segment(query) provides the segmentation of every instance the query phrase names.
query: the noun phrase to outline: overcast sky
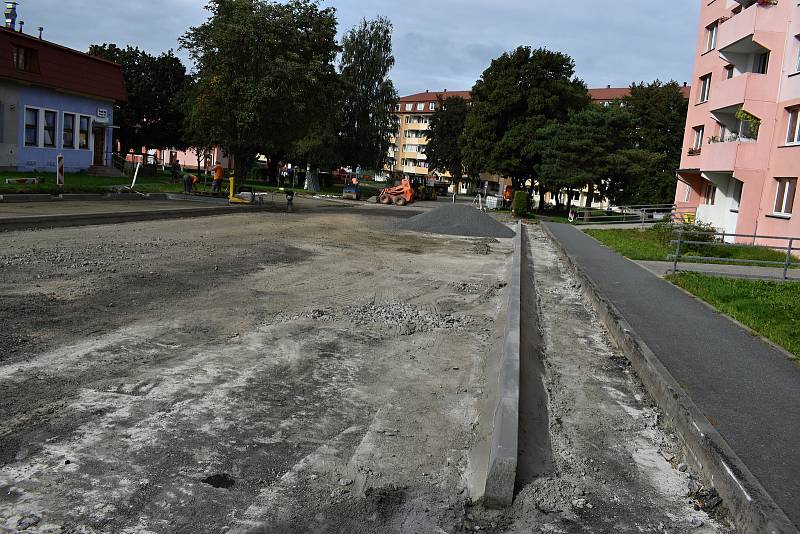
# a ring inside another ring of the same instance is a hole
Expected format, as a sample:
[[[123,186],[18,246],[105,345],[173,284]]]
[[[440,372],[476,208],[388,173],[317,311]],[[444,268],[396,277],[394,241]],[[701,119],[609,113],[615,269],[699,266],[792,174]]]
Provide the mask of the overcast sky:
[[[340,32],[353,26],[363,17],[386,16],[393,22],[396,65],[392,77],[401,95],[429,90],[468,90],[493,58],[520,45],[542,46],[570,54],[576,61],[577,73],[590,87],[627,86],[633,81],[650,81],[657,78],[690,82],[700,3],[696,0],[674,0],[665,3],[652,0],[617,0],[611,3],[592,0],[402,0],[322,0],[324,5],[337,7]],[[34,33],[39,26],[44,26],[46,39],[84,51],[91,43],[114,42],[121,45],[131,44],[155,53],[177,47],[177,37],[189,27],[203,22],[207,17],[204,0],[19,0],[20,19],[24,20],[26,33]]]

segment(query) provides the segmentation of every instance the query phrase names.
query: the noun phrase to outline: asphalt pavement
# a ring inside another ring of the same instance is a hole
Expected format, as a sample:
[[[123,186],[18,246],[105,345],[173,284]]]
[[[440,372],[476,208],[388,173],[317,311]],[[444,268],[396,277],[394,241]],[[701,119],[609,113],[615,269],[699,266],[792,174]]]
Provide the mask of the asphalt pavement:
[[[545,223],[553,234],[593,280],[605,297],[614,303],[635,331],[658,357],[699,408],[796,526],[800,523],[800,502],[795,498],[800,492],[800,407],[797,397],[800,393],[800,368],[783,353],[669,283],[633,262],[622,257],[574,227],[562,224]]]

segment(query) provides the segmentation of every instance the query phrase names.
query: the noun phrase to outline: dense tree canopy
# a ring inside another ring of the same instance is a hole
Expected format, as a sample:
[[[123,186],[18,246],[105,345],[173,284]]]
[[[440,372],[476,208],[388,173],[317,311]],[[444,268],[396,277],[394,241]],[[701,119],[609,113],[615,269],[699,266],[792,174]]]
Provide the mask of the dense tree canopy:
[[[456,96],[452,96],[441,101],[436,111],[431,117],[428,132],[428,142],[425,152],[431,169],[441,172],[448,172],[456,180],[461,179],[465,172],[463,156],[460,144],[460,140],[464,130],[467,117],[469,113],[469,103],[463,98]]]
[[[387,18],[380,17],[369,21],[365,19],[343,37],[340,71],[342,94],[340,134],[340,156],[344,162],[354,168],[358,166],[380,170],[386,161],[390,137],[397,129],[396,118],[392,111],[397,99],[397,94],[389,74],[395,62],[392,52],[392,24]]]
[[[174,147],[184,148],[186,145],[183,134],[183,109],[180,103],[186,83],[186,69],[178,58],[170,51],[154,56],[134,47],[120,48],[115,44],[91,45],[87,53],[118,63],[122,68],[128,94],[128,101],[119,105],[115,115],[115,122],[119,128],[116,134],[123,152],[127,152],[131,149],[138,151],[145,147],[159,148]]]
[[[337,53],[335,12],[333,8],[321,8],[315,0],[300,0],[278,3],[261,0],[211,0],[207,7],[212,16],[203,24],[190,30],[179,39],[182,47],[188,50],[196,65],[196,81],[189,104],[196,110],[190,124],[233,155],[237,170],[248,171],[257,153],[268,154],[274,163],[296,150],[297,143],[307,138],[311,129],[321,118],[331,113],[331,94],[337,83],[334,61]]]
[[[510,53],[506,53],[494,60],[475,85],[472,94],[472,107],[466,121],[462,145],[465,164],[479,172],[490,172],[512,177],[517,188],[528,179],[536,179],[536,171],[542,160],[542,155],[536,140],[538,130],[553,122],[566,120],[570,112],[582,109],[590,102],[585,84],[574,76],[575,68],[573,60],[564,54],[543,49],[520,47]]]

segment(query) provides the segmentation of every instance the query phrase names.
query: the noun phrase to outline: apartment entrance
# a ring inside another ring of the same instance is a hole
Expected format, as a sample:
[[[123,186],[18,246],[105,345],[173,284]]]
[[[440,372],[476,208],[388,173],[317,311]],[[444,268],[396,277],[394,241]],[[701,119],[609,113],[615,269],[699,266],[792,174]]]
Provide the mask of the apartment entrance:
[[[94,142],[93,149],[93,165],[97,166],[101,166],[105,165],[104,157],[105,159],[105,128],[94,126],[92,131]]]

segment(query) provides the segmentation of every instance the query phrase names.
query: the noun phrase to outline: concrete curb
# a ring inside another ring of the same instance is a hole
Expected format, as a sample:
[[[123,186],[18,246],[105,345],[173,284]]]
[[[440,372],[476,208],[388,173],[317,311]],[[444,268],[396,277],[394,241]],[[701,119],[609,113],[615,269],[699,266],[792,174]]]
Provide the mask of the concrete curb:
[[[498,400],[494,415],[494,420],[489,453],[489,461],[483,498],[486,506],[490,508],[500,508],[510,506],[513,500],[518,458],[520,375],[521,297],[521,276],[523,249],[523,226],[518,223],[514,245],[515,249],[508,294],[507,319],[500,367]]]
[[[632,328],[613,303],[605,298],[594,281],[554,235],[546,225],[541,225],[562,257],[582,282],[584,291],[615,342],[628,358],[650,394],[664,412],[670,424],[680,436],[689,454],[690,463],[711,482],[725,502],[732,515],[736,527],[743,532],[781,534],[798,533],[798,530],[687,394],[659,359]]]
[[[258,212],[276,211],[274,207],[260,206],[221,206],[217,207],[191,208],[179,209],[86,214],[34,216],[0,219],[0,232],[11,231],[97,225],[175,219]]]

